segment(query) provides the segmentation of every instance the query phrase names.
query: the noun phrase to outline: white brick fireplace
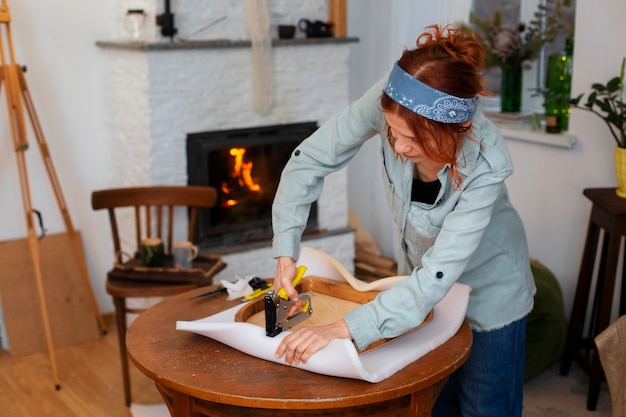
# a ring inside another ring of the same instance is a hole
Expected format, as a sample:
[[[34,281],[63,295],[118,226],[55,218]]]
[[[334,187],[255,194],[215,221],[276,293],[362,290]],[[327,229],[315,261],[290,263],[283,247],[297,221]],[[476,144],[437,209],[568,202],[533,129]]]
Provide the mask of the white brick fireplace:
[[[107,41],[97,42],[105,54],[110,94],[109,114],[114,152],[111,182],[113,186],[156,184],[187,185],[186,138],[189,133],[311,121],[321,124],[348,103],[348,62],[349,44],[355,39],[312,39],[274,40],[271,55],[272,79],[272,103],[268,112],[263,115],[252,108],[252,72],[256,70],[251,64],[251,44],[245,39],[222,39],[219,33],[213,33],[214,39],[169,42],[158,38],[153,27],[148,26],[148,42]],[[327,178],[323,193],[318,202],[318,226],[326,231],[307,240],[304,244],[324,251],[335,257],[352,272],[355,246],[353,232],[348,228],[347,175],[344,170]],[[222,252],[228,267],[216,277],[216,281],[249,275],[273,276],[275,263],[271,256],[270,241]],[[289,2],[269,1],[268,6],[275,8],[271,16],[286,16],[279,10],[289,8]],[[245,20],[245,12],[227,9],[231,32],[234,18]],[[323,2],[313,1],[314,10],[305,10],[292,16],[316,18],[305,13],[320,13],[319,7]],[[176,16],[179,22],[190,22],[190,18],[179,8]],[[198,2],[188,2],[186,13],[193,13],[192,5],[200,7]],[[232,9],[235,2],[216,1],[215,4],[229,4]],[[204,13],[212,2],[202,2]],[[294,5],[304,7],[305,2],[293,1]],[[146,4],[148,12],[155,9]]]

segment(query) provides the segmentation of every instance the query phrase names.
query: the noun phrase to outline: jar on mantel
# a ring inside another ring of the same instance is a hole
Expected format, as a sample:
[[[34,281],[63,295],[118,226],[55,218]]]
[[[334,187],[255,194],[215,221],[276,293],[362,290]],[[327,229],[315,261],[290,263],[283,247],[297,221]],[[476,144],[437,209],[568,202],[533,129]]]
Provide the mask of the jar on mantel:
[[[124,28],[126,32],[126,38],[131,41],[141,42],[145,41],[145,22],[146,16],[144,10],[140,9],[131,9],[127,11],[124,22]]]
[[[549,55],[548,62],[546,80],[545,107],[546,107],[545,118],[546,125],[545,128],[547,133],[560,133],[568,130],[569,123],[570,109],[571,82],[573,67],[573,57],[574,37],[568,37],[566,41],[566,46],[564,51]]]

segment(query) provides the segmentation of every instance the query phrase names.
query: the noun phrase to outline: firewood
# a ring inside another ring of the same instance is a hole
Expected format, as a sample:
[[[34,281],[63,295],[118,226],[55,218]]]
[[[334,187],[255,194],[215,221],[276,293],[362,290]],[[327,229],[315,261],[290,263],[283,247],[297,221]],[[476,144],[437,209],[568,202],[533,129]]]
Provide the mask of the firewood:
[[[356,250],[356,259],[363,262],[385,269],[393,269],[397,268],[397,262],[393,259],[384,257],[379,255],[375,255],[369,252],[361,250]]]

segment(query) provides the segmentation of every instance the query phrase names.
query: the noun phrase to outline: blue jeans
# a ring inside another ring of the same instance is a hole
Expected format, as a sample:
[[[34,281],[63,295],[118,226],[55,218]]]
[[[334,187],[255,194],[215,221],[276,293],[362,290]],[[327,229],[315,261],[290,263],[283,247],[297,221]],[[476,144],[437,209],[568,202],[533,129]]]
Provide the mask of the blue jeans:
[[[520,417],[522,413],[523,396],[526,317],[497,330],[486,332],[473,332],[473,340],[470,355],[465,364],[451,375],[435,404],[432,415],[434,417]]]

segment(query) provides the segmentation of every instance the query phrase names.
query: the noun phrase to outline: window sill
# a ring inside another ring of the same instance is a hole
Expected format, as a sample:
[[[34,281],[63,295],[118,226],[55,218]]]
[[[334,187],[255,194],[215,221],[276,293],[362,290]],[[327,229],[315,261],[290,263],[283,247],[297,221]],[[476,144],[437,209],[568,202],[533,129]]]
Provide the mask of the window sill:
[[[556,147],[570,149],[577,143],[577,137],[570,133],[546,133],[541,112],[525,111],[518,113],[502,113],[495,111],[484,110],[484,114],[497,125],[505,139]]]
[[[569,133],[548,133],[540,131],[535,131],[530,128],[522,129],[518,128],[502,127],[500,125],[500,131],[506,139],[526,142],[549,146],[559,147],[563,148],[570,149],[577,143],[577,137]]]

